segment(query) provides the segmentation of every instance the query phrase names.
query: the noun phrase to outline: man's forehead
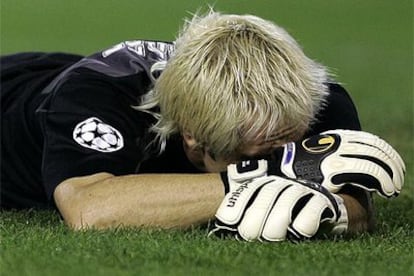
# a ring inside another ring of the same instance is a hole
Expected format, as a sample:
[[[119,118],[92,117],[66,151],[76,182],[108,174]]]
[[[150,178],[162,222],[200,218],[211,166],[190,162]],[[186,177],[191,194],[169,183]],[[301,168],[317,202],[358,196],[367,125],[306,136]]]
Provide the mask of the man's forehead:
[[[239,155],[245,156],[249,156],[254,157],[255,155],[259,155],[268,154],[274,149],[281,146],[286,143],[294,141],[298,139],[303,135],[303,131],[301,131],[295,126],[289,126],[287,127],[282,127],[273,133],[269,134],[263,133],[257,136],[252,139],[247,139],[237,150]]]
[[[250,140],[250,143],[265,143],[280,140],[284,140],[282,139],[287,138],[298,132],[298,130],[296,126],[282,126],[269,133],[266,131],[264,131],[255,136],[254,138]]]

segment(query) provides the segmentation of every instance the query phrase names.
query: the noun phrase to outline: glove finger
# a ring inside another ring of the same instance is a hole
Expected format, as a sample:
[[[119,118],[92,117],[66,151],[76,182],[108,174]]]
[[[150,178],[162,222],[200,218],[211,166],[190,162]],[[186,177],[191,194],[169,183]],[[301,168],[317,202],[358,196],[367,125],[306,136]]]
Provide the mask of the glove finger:
[[[384,169],[387,174],[393,179],[392,183],[394,184],[395,188],[398,192],[401,190],[403,183],[403,172],[401,167],[396,164],[395,160],[390,158],[390,156],[380,149],[377,148],[370,145],[358,143],[353,143],[351,144],[347,144],[342,147],[339,152],[340,156],[348,158],[364,159],[375,163]]]
[[[298,201],[302,199],[305,196],[311,193],[310,190],[302,186],[297,185],[290,186],[282,191],[279,197],[276,201],[273,207],[268,216],[262,231],[262,239],[269,241],[278,241],[285,240],[286,238],[288,227],[292,220],[292,215],[294,215],[294,207]],[[291,181],[286,179],[286,181]]]
[[[274,182],[267,184],[261,188],[257,196],[246,212],[238,228],[239,235],[244,239],[248,241],[254,240],[258,239],[261,235],[262,229],[268,215],[273,206],[273,204],[276,200],[281,191],[290,185],[288,181],[284,181],[281,177]]]
[[[335,162],[335,166],[341,164],[341,172],[334,175],[330,178],[330,182],[334,185],[338,185],[340,186],[344,184],[351,183],[365,190],[370,191],[376,191],[380,196],[389,197],[393,196],[398,194],[399,190],[396,190],[396,188],[393,184],[393,182],[388,173],[386,173],[382,167],[374,163],[367,160],[355,159],[351,162],[347,161],[348,162],[341,161]],[[321,184],[325,187],[325,182]]]
[[[384,153],[388,158],[382,159],[385,162],[390,166],[392,170],[395,177],[392,178],[398,183],[400,183],[399,189],[401,190],[404,180],[404,176],[406,168],[404,163],[401,157],[395,149],[385,141],[377,136],[369,133],[363,132],[365,139],[361,140],[361,142],[365,142],[366,145],[373,147]],[[359,143],[356,141],[350,140],[349,143]]]
[[[337,216],[333,210],[333,206],[329,199],[321,195],[315,194],[304,206],[291,224],[290,229],[294,230],[293,231],[295,236],[299,235],[306,238],[310,238],[314,236],[317,232],[321,223],[325,221],[330,221],[334,222]]]
[[[403,160],[397,151],[389,144],[381,138],[373,134],[366,132],[362,131],[342,130],[334,130],[330,131],[323,132],[327,134],[330,133],[334,133],[339,134],[344,142],[351,143],[363,143],[377,148],[381,150],[390,157],[390,159],[394,160],[399,168],[405,173],[406,169],[405,165]]]
[[[210,230],[207,236],[209,237],[213,236],[213,235],[218,237],[221,238],[233,237],[237,235],[237,229],[229,227],[228,226],[223,224],[219,221],[216,221],[215,225],[214,225],[213,229]]]
[[[216,214],[217,219],[225,224],[230,226],[238,224],[240,220],[243,216],[247,206],[258,189],[267,183],[273,181],[273,178],[264,178],[256,180],[242,183],[233,191],[227,194],[221,204]]]
[[[406,169],[405,164],[403,160],[399,154],[391,145],[381,138],[375,135],[365,132],[363,133],[367,136],[372,136],[372,139],[376,141],[371,144],[374,146],[378,148],[378,149],[382,149],[392,160],[394,160],[404,173],[405,173]]]

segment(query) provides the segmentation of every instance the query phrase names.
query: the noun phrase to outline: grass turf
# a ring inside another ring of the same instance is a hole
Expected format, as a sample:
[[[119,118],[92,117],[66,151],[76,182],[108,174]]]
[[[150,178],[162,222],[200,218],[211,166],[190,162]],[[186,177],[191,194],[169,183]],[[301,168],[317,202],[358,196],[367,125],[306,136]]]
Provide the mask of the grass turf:
[[[228,240],[208,239],[205,230],[197,228],[186,232],[130,229],[101,231],[74,232],[67,229],[55,212],[47,211],[0,212],[0,275],[182,275],[230,274],[245,275],[257,273],[268,275],[414,275],[413,246],[414,242],[413,170],[413,4],[411,0],[391,1],[368,0],[364,1],[353,0],[251,1],[230,0],[216,2],[217,9],[227,12],[255,14],[278,22],[296,37],[308,55],[331,67],[353,97],[358,108],[364,129],[377,134],[389,141],[401,153],[407,164],[406,186],[398,199],[386,200],[376,197],[378,228],[377,232],[345,240],[327,240],[311,241],[295,244],[287,242],[274,244],[244,243]],[[188,0],[172,1],[92,0],[88,1],[16,0],[1,0],[1,54],[33,50],[46,51],[64,51],[88,54],[121,41],[136,38],[172,40],[184,16],[209,2]]]
[[[55,213],[46,211],[2,212],[1,223],[1,253],[0,266],[5,275],[176,275],[245,275],[255,273],[268,275],[407,275],[412,268],[413,236],[413,228],[412,221],[399,219],[413,214],[407,200],[401,200],[392,207],[380,203],[380,214],[387,214],[387,218],[383,217],[377,233],[345,240],[329,240],[309,241],[296,244],[288,242],[273,244],[243,243],[232,240],[223,240],[207,238],[205,229],[195,229],[184,232],[176,231],[123,229],[104,231],[93,231],[75,232],[68,230]]]

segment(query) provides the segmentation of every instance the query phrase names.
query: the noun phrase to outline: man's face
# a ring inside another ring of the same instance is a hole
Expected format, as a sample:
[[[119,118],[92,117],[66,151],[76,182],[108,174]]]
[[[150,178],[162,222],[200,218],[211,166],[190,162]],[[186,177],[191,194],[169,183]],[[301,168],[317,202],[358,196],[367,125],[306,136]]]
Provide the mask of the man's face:
[[[230,156],[224,158],[222,157],[214,157],[210,154],[208,149],[202,149],[200,148],[196,149],[191,145],[196,142],[191,140],[191,136],[184,135],[184,148],[188,158],[197,168],[207,172],[221,172],[226,170],[228,165],[237,162],[248,159],[260,158],[262,156],[272,153],[274,149],[281,146],[286,143],[299,139],[301,135],[289,133],[284,132],[280,135],[276,135],[267,139],[260,138],[247,142],[240,146],[236,153]]]

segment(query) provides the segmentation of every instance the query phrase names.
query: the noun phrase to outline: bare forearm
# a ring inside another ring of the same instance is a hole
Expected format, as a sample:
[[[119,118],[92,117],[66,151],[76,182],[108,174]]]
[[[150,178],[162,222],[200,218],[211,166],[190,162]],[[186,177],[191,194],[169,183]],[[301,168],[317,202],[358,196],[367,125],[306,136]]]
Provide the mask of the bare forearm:
[[[373,231],[375,227],[375,217],[374,208],[371,201],[371,196],[366,192],[362,190],[358,189],[350,192],[339,194],[344,199],[344,203],[346,207],[348,215],[348,234],[354,234]]]
[[[85,178],[76,178],[67,180],[60,185],[55,193],[56,202],[66,222],[74,228],[104,228],[122,226],[156,227],[163,228],[183,228],[204,223],[213,217],[224,195],[224,189],[219,176],[215,174],[185,175],[172,174],[142,175],[134,175],[115,177],[108,174],[93,175],[98,181],[85,184]]]

